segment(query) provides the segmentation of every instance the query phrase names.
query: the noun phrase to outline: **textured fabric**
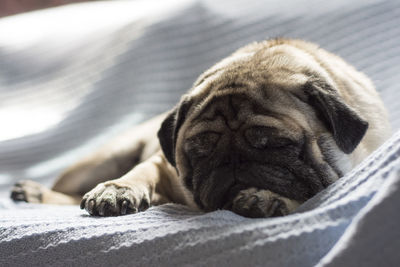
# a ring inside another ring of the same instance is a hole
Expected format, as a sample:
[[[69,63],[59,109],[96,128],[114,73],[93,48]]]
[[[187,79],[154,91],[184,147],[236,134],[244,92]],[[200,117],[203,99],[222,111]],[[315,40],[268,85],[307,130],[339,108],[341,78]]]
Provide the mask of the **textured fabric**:
[[[400,2],[379,0],[335,1],[302,0],[296,1],[245,1],[168,0],[164,1],[106,1],[75,5],[0,19],[0,177],[0,265],[20,266],[111,265],[211,265],[326,266],[393,264],[400,260],[397,252],[399,232],[395,227],[400,218],[395,209],[399,199],[399,175],[400,133],[396,134],[356,169],[300,207],[297,213],[282,218],[266,219],[247,219],[226,211],[203,213],[192,211],[183,206],[170,204],[152,208],[144,213],[112,218],[92,218],[75,206],[58,206],[14,203],[7,198],[12,184],[19,179],[32,179],[50,185],[62,169],[90,152],[109,138],[139,122],[172,107],[200,73],[241,46],[250,42],[280,36],[310,40],[339,55],[372,78],[390,113],[394,132],[400,128],[399,90],[400,72]]]
[[[352,224],[346,231],[337,244],[323,259],[320,266],[395,266],[399,264],[400,260],[398,253],[400,246],[400,231],[396,230],[400,221],[400,216],[398,213],[398,205],[400,202],[400,174],[398,169],[397,172],[392,172],[385,182],[382,184],[383,188],[376,195],[360,212],[353,220]]]

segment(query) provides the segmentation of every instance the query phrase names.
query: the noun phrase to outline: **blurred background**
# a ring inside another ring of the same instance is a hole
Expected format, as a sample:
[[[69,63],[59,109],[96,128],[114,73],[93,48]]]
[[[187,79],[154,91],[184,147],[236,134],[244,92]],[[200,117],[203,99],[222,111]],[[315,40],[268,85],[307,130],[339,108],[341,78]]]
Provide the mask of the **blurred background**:
[[[91,152],[110,138],[144,120],[169,109],[179,100],[180,95],[189,89],[198,75],[213,64],[247,43],[277,37],[301,38],[318,43],[321,47],[338,54],[371,77],[389,110],[395,131],[400,125],[400,117],[398,85],[400,81],[400,2],[384,0],[327,1],[317,0],[218,0],[173,0],[95,1],[72,3],[82,1],[4,0],[0,2],[0,100],[0,196],[7,196],[12,184],[19,179],[32,179],[50,185],[62,169]]]
[[[64,5],[79,2],[85,2],[85,0],[2,0],[0,3],[0,17],[12,15],[25,12],[36,10]]]

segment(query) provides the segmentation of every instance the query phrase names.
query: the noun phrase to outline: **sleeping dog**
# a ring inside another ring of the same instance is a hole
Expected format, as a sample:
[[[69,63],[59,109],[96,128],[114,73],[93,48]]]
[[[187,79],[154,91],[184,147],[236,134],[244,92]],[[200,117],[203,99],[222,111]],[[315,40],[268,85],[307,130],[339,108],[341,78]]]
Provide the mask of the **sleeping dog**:
[[[171,202],[180,203],[206,211],[226,209],[247,217],[268,217],[286,215],[293,211],[302,203],[334,182],[359,163],[390,136],[390,127],[386,111],[371,81],[340,58],[310,43],[300,40],[274,39],[245,46],[221,61],[202,74],[174,109],[128,131],[65,171],[51,190],[33,181],[21,181],[14,186],[11,196],[15,200],[39,203],[60,204],[80,204],[90,215],[105,216],[123,215],[145,210],[150,206]]]

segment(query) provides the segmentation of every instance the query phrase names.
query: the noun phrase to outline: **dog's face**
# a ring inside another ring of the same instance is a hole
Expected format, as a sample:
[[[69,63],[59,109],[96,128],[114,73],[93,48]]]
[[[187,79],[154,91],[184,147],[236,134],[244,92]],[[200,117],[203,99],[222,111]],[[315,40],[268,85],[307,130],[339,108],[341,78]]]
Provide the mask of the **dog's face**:
[[[283,46],[238,50],[237,53],[218,64],[202,75],[191,90],[165,120],[159,132],[159,138],[164,153],[171,164],[175,166],[184,184],[193,194],[195,202],[204,210],[227,209],[235,210],[234,203],[239,193],[250,188],[267,190],[285,198],[301,202],[305,201],[336,180],[346,170],[337,163],[337,156],[341,157],[352,152],[358,144],[365,133],[368,125],[340,97],[328,75],[315,61],[312,57],[298,49]]]

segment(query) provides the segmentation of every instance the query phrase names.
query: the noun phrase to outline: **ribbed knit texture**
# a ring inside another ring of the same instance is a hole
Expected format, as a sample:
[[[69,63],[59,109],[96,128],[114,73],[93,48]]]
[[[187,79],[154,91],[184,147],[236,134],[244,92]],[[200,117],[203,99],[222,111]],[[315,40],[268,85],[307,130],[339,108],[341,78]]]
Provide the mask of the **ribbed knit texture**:
[[[247,43],[273,37],[301,38],[318,43],[322,47],[339,55],[372,78],[390,113],[394,132],[400,128],[400,26],[400,2],[379,0],[335,1],[300,0],[296,1],[245,1],[168,0],[164,1],[107,1],[75,5],[0,19],[0,124],[3,132],[12,133],[11,128],[35,122],[43,128],[22,128],[14,137],[7,136],[0,143],[0,266],[70,266],[85,265],[108,266],[112,265],[153,266],[183,265],[224,266],[305,266],[320,265],[341,266],[359,263],[363,266],[380,262],[390,264],[400,260],[395,248],[399,246],[399,231],[389,221],[400,221],[400,216],[393,205],[399,194],[399,175],[400,133],[397,134],[356,169],[300,207],[298,213],[275,219],[247,219],[226,211],[203,213],[192,211],[185,207],[171,204],[151,208],[146,212],[121,217],[99,218],[90,217],[76,206],[63,206],[16,204],[8,199],[10,186],[19,179],[32,179],[50,185],[62,169],[90,152],[109,138],[139,122],[172,107],[202,71]],[[386,248],[385,252],[372,254],[371,240]],[[7,124],[2,122],[6,114],[16,114],[15,110],[23,114]],[[154,8],[147,8],[148,3],[156,3]],[[379,228],[379,237],[372,235]]]

